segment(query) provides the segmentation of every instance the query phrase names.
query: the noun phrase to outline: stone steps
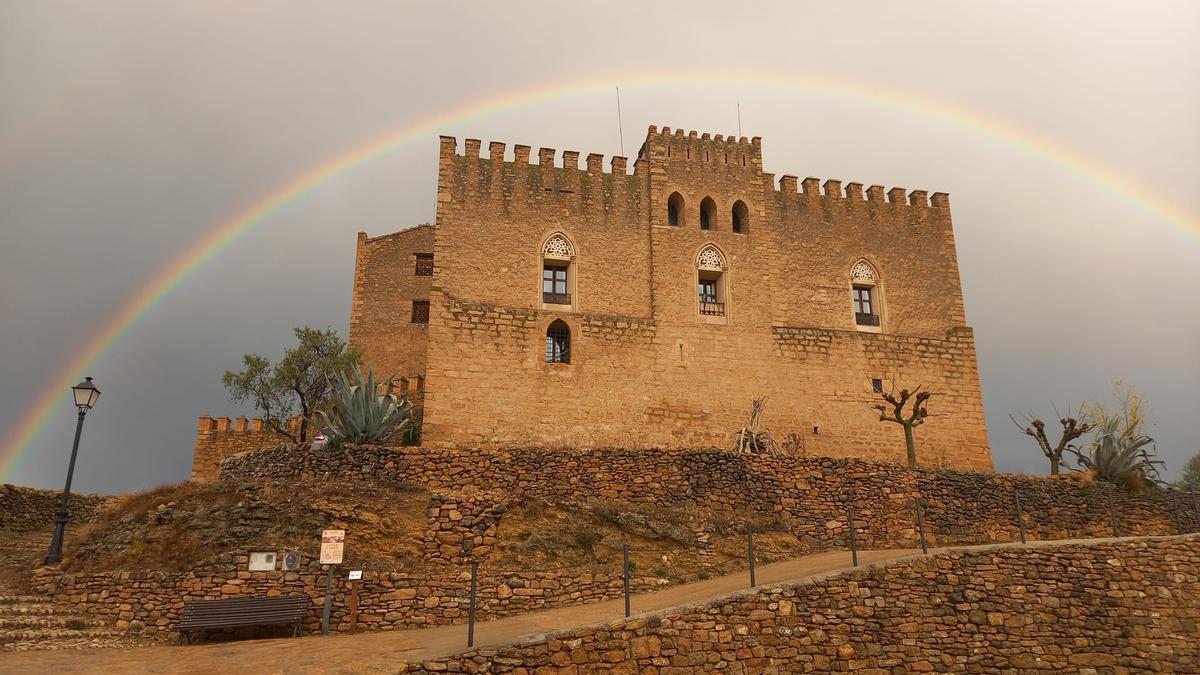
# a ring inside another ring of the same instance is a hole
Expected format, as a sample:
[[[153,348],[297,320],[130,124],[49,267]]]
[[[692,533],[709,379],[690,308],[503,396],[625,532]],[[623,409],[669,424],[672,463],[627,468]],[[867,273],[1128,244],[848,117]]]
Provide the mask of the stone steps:
[[[0,634],[7,630],[30,629],[56,629],[63,628],[77,630],[100,627],[110,626],[111,622],[101,619],[75,615],[59,615],[39,616],[34,615],[13,617],[0,616]]]
[[[66,604],[55,603],[50,597],[25,595],[0,595],[0,652],[22,651],[52,649],[74,649],[133,644],[137,639],[114,627],[112,620],[81,614],[79,608]]]
[[[36,603],[48,603],[53,602],[51,598],[43,596],[17,595],[0,595],[0,614],[4,613],[6,607],[20,605]]]

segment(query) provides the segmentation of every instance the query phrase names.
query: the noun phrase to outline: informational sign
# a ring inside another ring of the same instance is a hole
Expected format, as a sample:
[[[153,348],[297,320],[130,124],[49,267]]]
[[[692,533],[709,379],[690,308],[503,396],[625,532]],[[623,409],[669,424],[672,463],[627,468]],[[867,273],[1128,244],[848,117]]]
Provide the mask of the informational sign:
[[[349,572],[348,580],[362,580],[362,570],[354,570]]]
[[[249,555],[249,562],[248,567],[249,571],[271,571],[275,569],[276,565],[276,552],[251,552]]]
[[[298,551],[289,551],[283,555],[283,571],[297,571],[300,569],[301,557],[301,553]]]
[[[324,565],[333,565],[342,564],[345,534],[344,530],[324,530],[322,536],[322,541],[320,553],[320,563]]]

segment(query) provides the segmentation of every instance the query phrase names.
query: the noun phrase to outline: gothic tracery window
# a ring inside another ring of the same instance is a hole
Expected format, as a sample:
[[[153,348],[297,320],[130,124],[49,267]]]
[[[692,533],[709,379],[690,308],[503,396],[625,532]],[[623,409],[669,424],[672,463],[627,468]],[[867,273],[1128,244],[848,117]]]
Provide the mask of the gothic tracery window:
[[[556,305],[555,309],[573,306],[572,292],[574,269],[574,249],[569,240],[562,233],[556,233],[545,241],[542,252],[542,303],[546,305]]]
[[[865,260],[860,260],[853,265],[851,272],[852,303],[856,326],[877,327],[881,325],[880,320],[878,289],[878,276],[873,266]]]
[[[573,249],[569,241],[561,234],[555,234],[546,241],[543,248],[543,256],[547,258],[566,259],[570,259],[573,255]]]
[[[726,313],[725,286],[724,272],[726,267],[725,257],[715,246],[709,245],[702,249],[697,258],[697,275],[698,307],[699,313],[703,316],[725,317]]]

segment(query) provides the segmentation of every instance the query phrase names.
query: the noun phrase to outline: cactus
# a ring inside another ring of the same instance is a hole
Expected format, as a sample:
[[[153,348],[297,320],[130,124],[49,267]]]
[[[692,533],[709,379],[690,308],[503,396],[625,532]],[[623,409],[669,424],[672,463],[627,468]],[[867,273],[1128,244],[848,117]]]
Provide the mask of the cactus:
[[[335,443],[369,444],[383,442],[406,433],[414,423],[413,406],[408,400],[389,393],[381,395],[372,370],[368,370],[365,381],[360,371],[352,369],[349,374],[341,373],[333,384],[328,410],[318,412],[318,424]]]

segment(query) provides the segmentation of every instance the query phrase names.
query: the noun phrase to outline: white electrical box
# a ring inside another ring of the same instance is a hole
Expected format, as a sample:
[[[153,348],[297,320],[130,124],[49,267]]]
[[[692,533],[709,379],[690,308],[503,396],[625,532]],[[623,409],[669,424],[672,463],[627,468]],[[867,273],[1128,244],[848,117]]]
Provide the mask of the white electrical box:
[[[271,571],[275,569],[277,553],[273,552],[251,552],[249,556],[249,571]]]

